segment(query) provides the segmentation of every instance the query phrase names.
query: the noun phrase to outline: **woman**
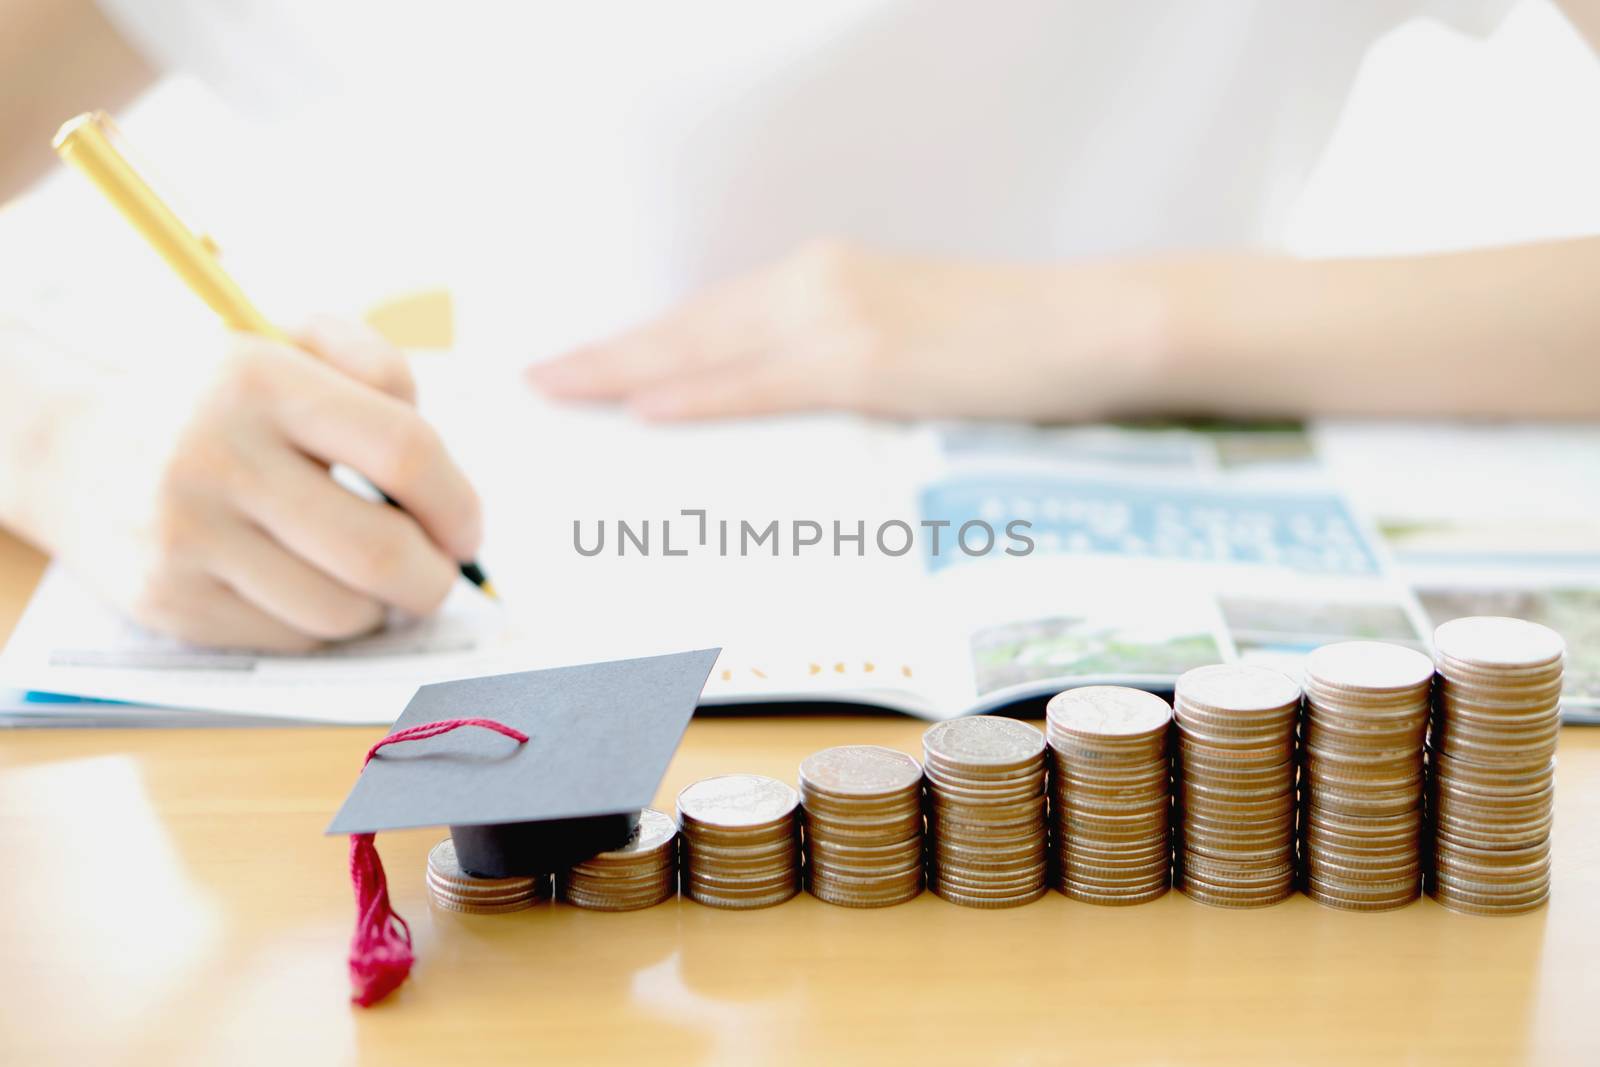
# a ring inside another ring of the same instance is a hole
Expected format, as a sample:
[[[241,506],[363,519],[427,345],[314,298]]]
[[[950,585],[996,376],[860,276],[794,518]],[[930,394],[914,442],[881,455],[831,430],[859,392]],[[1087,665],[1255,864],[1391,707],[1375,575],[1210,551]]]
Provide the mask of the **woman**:
[[[341,158],[295,153],[309,187],[339,205],[445,203],[449,227],[517,250],[515,269],[501,271],[504,306],[536,305],[526,342],[534,351],[570,350],[528,371],[535,386],[559,398],[623,402],[647,418],[681,419],[834,407],[886,414],[1072,419],[1138,414],[1471,414],[1578,417],[1600,411],[1600,311],[1589,280],[1600,275],[1600,240],[1582,240],[1400,259],[1300,262],[1271,252],[1287,206],[1319,155],[1367,46],[1407,17],[1433,13],[1470,32],[1486,32],[1506,3],[1367,2],[909,3],[761,6],[709,0],[687,5],[459,6],[441,23],[429,8],[359,5],[13,0],[0,129],[12,192],[48,165],[48,134],[65,114],[129,98],[163,65],[197,72],[240,108],[291,109],[294,125]],[[298,349],[241,339],[215,375],[175,403],[170,437],[149,456],[120,448],[109,385],[89,372],[40,374],[39,342],[14,324],[0,341],[0,519],[64,558],[145,624],[205,643],[295,649],[368,631],[390,605],[421,613],[437,605],[480,536],[476,499],[465,479],[412,407],[404,362],[371,334],[323,321]],[[407,507],[409,515],[357,500],[327,482],[322,464],[356,466]],[[83,502],[111,480],[131,501],[83,523]],[[1593,43],[1594,8],[1571,0],[1562,7]]]

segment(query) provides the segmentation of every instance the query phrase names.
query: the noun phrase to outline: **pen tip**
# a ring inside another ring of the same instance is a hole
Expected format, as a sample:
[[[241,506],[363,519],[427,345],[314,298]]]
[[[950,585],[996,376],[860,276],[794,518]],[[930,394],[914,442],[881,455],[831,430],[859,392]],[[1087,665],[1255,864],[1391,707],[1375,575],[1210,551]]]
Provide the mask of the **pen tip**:
[[[479,588],[490,600],[500,601],[501,598],[490,581],[485,580],[479,584]]]

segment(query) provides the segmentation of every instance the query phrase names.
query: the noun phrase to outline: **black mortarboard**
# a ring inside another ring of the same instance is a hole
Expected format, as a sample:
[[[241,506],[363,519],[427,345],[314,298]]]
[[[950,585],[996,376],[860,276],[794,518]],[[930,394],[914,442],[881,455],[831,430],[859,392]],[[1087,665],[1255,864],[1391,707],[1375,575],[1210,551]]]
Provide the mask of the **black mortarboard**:
[[[641,809],[651,804],[720,650],[708,650],[451,681],[420,687],[383,741],[369,752],[367,765],[326,832],[352,835],[351,863],[360,914],[350,962],[358,1003],[373,1003],[402,981],[410,963],[409,930],[389,909],[385,879],[371,839],[380,830],[449,825],[461,867],[484,878],[551,873],[627,842]]]

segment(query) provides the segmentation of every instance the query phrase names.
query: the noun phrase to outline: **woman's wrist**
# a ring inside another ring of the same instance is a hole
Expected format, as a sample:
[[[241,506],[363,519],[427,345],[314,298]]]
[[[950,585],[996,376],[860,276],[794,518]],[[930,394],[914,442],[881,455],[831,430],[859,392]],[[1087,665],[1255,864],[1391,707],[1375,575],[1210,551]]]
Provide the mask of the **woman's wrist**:
[[[1178,343],[1174,315],[1178,280],[1165,261],[1131,259],[1081,262],[1042,268],[1022,268],[1030,274],[1029,295],[1012,319],[1017,325],[1012,339],[1023,355],[1009,361],[1031,381],[1025,393],[1033,398],[1026,409],[1009,412],[1013,417],[1082,419],[1152,414],[1166,410]]]
[[[1307,298],[1316,288],[1315,265],[1290,258],[1247,254],[1221,254],[1149,261],[1146,270],[1163,312],[1154,348],[1150,398],[1163,414],[1292,415],[1313,405],[1293,393],[1306,378],[1296,364],[1303,354],[1301,333],[1314,328],[1314,310]]]

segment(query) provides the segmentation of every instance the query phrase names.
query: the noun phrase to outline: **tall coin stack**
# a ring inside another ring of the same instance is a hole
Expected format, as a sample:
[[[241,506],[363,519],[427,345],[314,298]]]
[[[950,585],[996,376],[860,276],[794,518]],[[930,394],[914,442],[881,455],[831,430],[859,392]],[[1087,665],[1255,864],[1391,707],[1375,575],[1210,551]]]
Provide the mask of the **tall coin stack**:
[[[1226,907],[1256,907],[1277,903],[1293,893],[1295,868],[1295,734],[1301,704],[1301,688],[1286,676],[1265,668],[1240,665],[1214,665],[1192,669],[1177,679],[1174,710],[1179,733],[1173,787],[1176,800],[1175,867],[1180,888],[1197,902]]]
[[[1045,741],[1039,730],[1015,720],[983,716],[957,719],[934,726],[924,734],[924,770],[927,786],[929,888],[949,901],[966,906],[990,908],[1008,907],[1028,903],[1042,896],[1046,888]]]
[[[1306,709],[1302,735],[1303,856],[1307,894],[1324,905],[1349,910],[1383,910],[1408,904],[1420,895],[1421,854],[1420,845],[1424,737],[1428,719],[1434,665],[1421,653],[1396,645],[1355,640],[1324,646],[1307,658],[1305,683]]]
[[[1548,899],[1550,887],[1550,832],[1553,819],[1554,755],[1559,728],[1564,646],[1556,632],[1538,624],[1509,618],[1477,617],[1444,622],[1435,633],[1437,677],[1430,737],[1428,807],[1431,850],[1427,889],[1441,904],[1458,911],[1487,914],[1509,914],[1536,909]]]
[[[879,907],[901,903],[920,894],[923,882],[922,768],[913,757],[881,746],[852,745],[825,749],[809,756],[799,766],[807,882],[813,895],[829,903],[854,907]]]
[[[761,908],[784,902],[798,892],[800,882],[799,797],[793,788],[773,778],[750,774],[734,774],[699,780],[678,794],[677,805],[682,843],[682,886],[684,894],[705,905],[733,909]]]
[[[1051,755],[1050,805],[1055,885],[1065,895],[1085,902],[1112,905],[1138,904],[1163,895],[1170,886],[1170,775],[1167,740],[1172,711],[1164,699],[1140,690],[1115,686],[1090,686],[1059,693],[1047,705],[1047,737]]]
[[[434,846],[428,857],[426,879],[427,888],[433,905],[443,910],[469,914],[497,914],[523,910],[551,897],[550,876],[483,878],[468,873],[459,865],[453,840],[445,839]]]
[[[588,909],[607,911],[625,911],[646,908],[673,898],[677,892],[678,827],[670,816],[651,808],[640,812],[638,825],[631,839],[620,848],[598,854],[576,865],[556,878],[560,900]]]

